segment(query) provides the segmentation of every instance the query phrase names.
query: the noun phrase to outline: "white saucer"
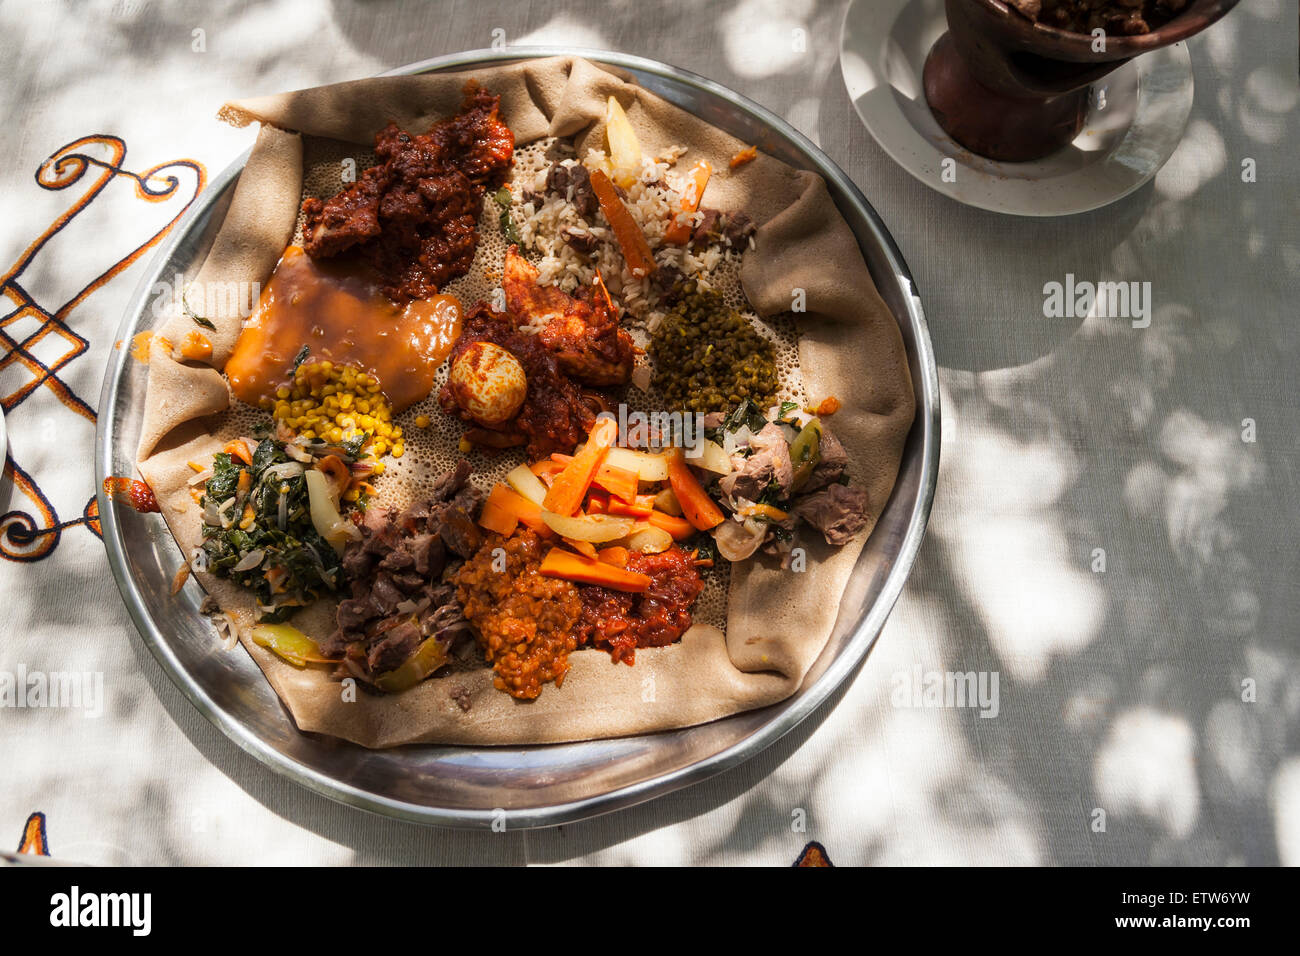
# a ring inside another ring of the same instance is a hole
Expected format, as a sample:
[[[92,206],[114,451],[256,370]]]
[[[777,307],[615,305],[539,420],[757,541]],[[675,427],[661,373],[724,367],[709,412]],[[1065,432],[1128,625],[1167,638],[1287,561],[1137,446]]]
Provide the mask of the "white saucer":
[[[943,0],[852,0],[841,29],[840,64],[851,101],[868,130],[890,157],[923,183],[962,203],[993,211],[1028,216],[1068,215],[1096,209],[1128,195],[1154,176],[1174,152],[1185,130],[1193,99],[1193,80],[1187,46],[1182,42],[1134,58],[1095,84],[1091,108],[1082,132],[1069,147],[1046,159],[1025,163],[1002,163],[974,155],[953,141],[937,124],[925,101],[921,77],[926,55],[947,28]],[[1105,106],[1099,109],[1098,92],[1104,90]],[[945,177],[944,160],[950,159],[948,181]]]

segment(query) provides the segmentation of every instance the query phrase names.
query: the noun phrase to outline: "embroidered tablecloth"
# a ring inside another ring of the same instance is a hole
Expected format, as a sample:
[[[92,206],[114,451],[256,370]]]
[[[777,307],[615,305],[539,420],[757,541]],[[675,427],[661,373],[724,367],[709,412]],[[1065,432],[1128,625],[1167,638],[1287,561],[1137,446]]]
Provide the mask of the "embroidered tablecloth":
[[[837,58],[843,2],[744,0],[699,4],[321,3],[116,2],[40,2],[0,6],[0,95],[8,137],[0,179],[0,384],[9,445],[0,492],[0,841],[86,863],[735,863],[1300,863],[1300,651],[1297,640],[1297,290],[1300,281],[1295,3],[1249,0],[1191,45],[1197,99],[1185,140],[1153,184],[1095,214],[1034,222],[962,208],[910,178],[866,134],[847,99]],[[268,771],[207,723],[166,679],[135,633],[108,572],[95,514],[91,450],[99,392],[122,310],[149,254],[208,179],[250,145],[252,134],[214,121],[222,100],[371,75],[404,63],[496,43],[603,47],[658,58],[709,76],[772,108],[810,136],[859,183],[895,235],[920,285],[942,374],[943,442],[939,493],[920,560],[871,658],[841,696],[760,757],[698,786],[629,810],[545,832],[456,832],[396,823],[321,799]],[[1045,288],[1065,280],[1150,282],[1151,321],[1044,317]],[[46,706],[71,689],[49,684],[78,674],[74,706]],[[961,676],[973,680],[966,707],[950,691]]]

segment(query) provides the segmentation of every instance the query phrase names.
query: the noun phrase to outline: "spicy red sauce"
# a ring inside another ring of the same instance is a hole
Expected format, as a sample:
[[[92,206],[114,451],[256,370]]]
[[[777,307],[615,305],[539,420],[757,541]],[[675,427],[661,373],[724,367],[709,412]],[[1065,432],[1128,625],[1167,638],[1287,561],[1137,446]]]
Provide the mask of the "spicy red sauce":
[[[568,452],[585,440],[595,419],[595,413],[576,384],[560,371],[555,355],[538,341],[538,336],[520,332],[507,314],[493,312],[487,302],[478,302],[466,314],[462,335],[450,354],[452,364],[475,342],[490,342],[510,352],[522,365],[527,382],[527,391],[523,405],[514,417],[494,430],[477,429],[471,440],[500,436],[495,448],[524,444],[530,460],[539,460],[557,451]],[[445,384],[439,394],[439,403],[446,414],[469,420],[469,415],[461,408],[454,389]]]
[[[430,297],[448,282],[470,270],[478,237],[477,226],[485,190],[503,185],[513,158],[514,135],[499,117],[499,97],[470,83],[461,111],[418,136],[390,124],[375,137],[377,164],[364,172],[357,182],[325,202],[311,197],[304,202],[304,246],[313,258],[333,257],[347,250],[366,261],[382,275],[384,293],[398,303]]]
[[[156,498],[150,487],[145,482],[130,478],[110,476],[104,479],[103,485],[106,495],[113,500],[127,503],[139,513],[159,513],[160,508]]]
[[[660,554],[630,554],[626,568],[651,576],[650,588],[645,593],[627,593],[599,586],[581,586],[582,613],[576,628],[579,644],[589,644],[607,649],[614,661],[635,662],[635,648],[664,646],[676,642],[692,623],[691,607],[703,588],[703,581],[690,553],[674,545]]]

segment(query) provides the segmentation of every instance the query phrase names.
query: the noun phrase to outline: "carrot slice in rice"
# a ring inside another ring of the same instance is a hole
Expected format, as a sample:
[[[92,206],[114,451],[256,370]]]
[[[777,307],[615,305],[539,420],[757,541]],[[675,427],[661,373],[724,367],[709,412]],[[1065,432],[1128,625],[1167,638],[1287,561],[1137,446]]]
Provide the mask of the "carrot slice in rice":
[[[630,272],[635,276],[643,278],[653,274],[657,267],[648,242],[641,228],[617,194],[613,183],[603,170],[597,169],[590,172],[590,181],[605,217],[614,233]]]
[[[689,240],[694,228],[692,217],[699,207],[701,199],[712,172],[712,165],[706,161],[699,161],[688,174],[688,182],[682,198],[680,214],[672,219],[664,230],[664,240],[677,245],[685,245]]]

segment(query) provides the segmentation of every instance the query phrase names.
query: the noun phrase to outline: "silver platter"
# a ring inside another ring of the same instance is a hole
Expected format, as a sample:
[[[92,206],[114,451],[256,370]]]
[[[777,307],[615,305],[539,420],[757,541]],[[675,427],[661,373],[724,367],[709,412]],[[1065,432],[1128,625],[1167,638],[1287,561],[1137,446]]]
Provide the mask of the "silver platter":
[[[909,270],[885,226],[853,182],[809,140],[768,110],[710,80],[656,61],[611,52],[534,47],[460,53],[411,64],[393,75],[465,69],[544,56],[576,54],[626,70],[645,88],[779,159],[820,174],[856,236],[882,296],[902,327],[916,392],[917,411],[893,495],[858,561],[829,643],[795,696],[777,705],[689,729],[627,738],[524,748],[414,746],[375,752],[338,740],[300,732],[247,653],[221,651],[210,624],[198,611],[203,592],[192,582],[174,596],[170,586],[183,558],[162,520],[119,507],[100,492],[98,504],[108,560],[124,602],[145,643],[170,678],[205,716],[238,745],[278,773],[331,799],[395,818],[445,826],[488,827],[501,807],[511,829],[563,824],[640,803],[730,769],[769,746],[823,704],[866,658],[905,582],[923,537],[934,494],[939,455],[940,419],[937,373],[926,321]],[[151,325],[148,305],[155,282],[196,266],[221,220],[247,153],[214,179],[169,236],[137,288],[115,337],[123,342]],[[99,407],[95,463],[98,488],[109,474],[131,475],[143,412],[146,368],[123,349],[112,352]]]

